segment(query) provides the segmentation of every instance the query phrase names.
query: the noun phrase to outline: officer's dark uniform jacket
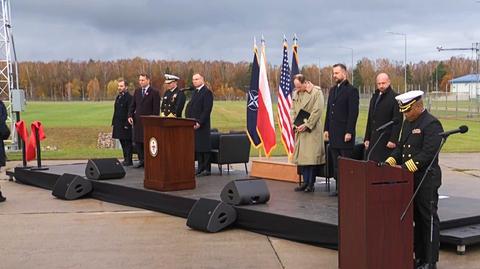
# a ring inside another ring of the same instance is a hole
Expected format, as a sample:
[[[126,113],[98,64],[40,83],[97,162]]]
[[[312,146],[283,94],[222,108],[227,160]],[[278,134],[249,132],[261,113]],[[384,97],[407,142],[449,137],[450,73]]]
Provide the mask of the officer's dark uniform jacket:
[[[182,112],[186,101],[186,97],[183,91],[179,90],[178,87],[173,90],[167,90],[162,98],[161,111],[161,115],[164,116],[168,116],[172,115],[176,117],[182,117]]]
[[[405,168],[414,173],[415,185],[417,185],[421,179],[426,169],[432,160],[441,143],[441,138],[438,134],[444,131],[440,122],[426,110],[413,122],[404,121],[401,138],[398,145],[386,162],[392,165],[401,164],[402,167]],[[427,180],[424,184],[439,186],[441,185],[441,173],[437,158],[432,165],[431,170],[427,176]]]
[[[416,189],[428,167],[440,146],[442,138],[439,133],[444,132],[441,123],[433,116],[425,110],[414,122],[404,121],[401,138],[399,143],[386,162],[392,165],[401,164],[402,167],[414,173],[414,184]],[[431,167],[414,200],[414,242],[415,258],[423,262],[430,262],[434,263],[438,261],[439,245],[439,229],[440,223],[437,211],[438,209],[438,189],[441,184],[441,170],[436,157]],[[430,246],[430,234],[431,216],[433,219],[432,246]]]

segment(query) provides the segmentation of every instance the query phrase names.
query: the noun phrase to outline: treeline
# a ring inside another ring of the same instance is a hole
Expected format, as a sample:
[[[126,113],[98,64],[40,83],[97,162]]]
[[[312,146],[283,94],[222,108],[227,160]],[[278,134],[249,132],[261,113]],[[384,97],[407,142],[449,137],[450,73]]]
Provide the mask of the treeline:
[[[198,72],[204,75],[217,100],[230,100],[245,99],[250,82],[251,62],[203,61],[194,60],[186,61],[150,60],[139,58],[110,61],[79,61],[23,62],[19,63],[19,79],[20,87],[25,90],[28,100],[51,100],[55,101],[86,100],[95,101],[112,99],[116,95],[117,87],[117,79],[121,77],[128,81],[130,90],[134,89],[137,85],[138,74],[144,72],[150,74],[152,78],[152,85],[157,88],[163,90],[164,73],[176,74],[183,79],[179,83],[181,88],[191,85],[191,79],[193,74]],[[453,57],[444,62],[432,61],[415,63],[407,66],[407,80],[409,89],[413,88],[433,91],[438,81],[438,91],[448,91],[448,80],[469,73],[476,69],[475,62],[469,59]],[[369,92],[375,89],[375,75],[379,72],[387,72],[391,77],[392,85],[400,90],[404,89],[404,69],[401,62],[397,62],[386,59],[371,60],[364,58],[358,61],[353,71],[354,85]],[[332,85],[332,70],[331,66],[319,68],[315,65],[304,65],[301,72],[314,83],[326,89]],[[278,65],[268,65],[268,74],[272,92],[277,92],[280,69]]]

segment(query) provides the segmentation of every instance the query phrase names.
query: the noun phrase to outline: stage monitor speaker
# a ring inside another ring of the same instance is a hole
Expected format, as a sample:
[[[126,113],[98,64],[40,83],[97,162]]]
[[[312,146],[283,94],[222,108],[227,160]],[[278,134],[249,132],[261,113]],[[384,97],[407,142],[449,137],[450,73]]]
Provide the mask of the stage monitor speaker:
[[[222,201],[229,204],[236,205],[245,205],[260,204],[265,203],[270,199],[270,194],[267,186],[264,180],[260,179],[242,179],[238,180],[234,180],[226,184],[222,191],[220,196]]]
[[[231,206],[223,202],[204,198],[200,198],[193,206],[190,211],[188,217],[187,222],[187,226],[190,228],[212,233],[217,232],[225,228],[236,221],[236,213],[235,209]]]
[[[124,168],[120,162],[115,158],[106,158],[102,159],[89,159],[85,170],[85,174],[87,178],[96,180],[115,179],[123,178],[125,176],[126,172]]]
[[[53,195],[61,199],[68,200],[74,200],[79,198],[91,192],[92,190],[92,183],[81,176],[65,173],[58,178],[53,188],[52,195]]]

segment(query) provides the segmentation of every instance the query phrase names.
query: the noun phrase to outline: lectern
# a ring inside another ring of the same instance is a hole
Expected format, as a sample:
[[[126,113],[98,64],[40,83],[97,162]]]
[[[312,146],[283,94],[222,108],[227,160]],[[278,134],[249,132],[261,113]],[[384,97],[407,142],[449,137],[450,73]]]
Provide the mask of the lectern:
[[[413,212],[411,207],[402,221],[400,218],[413,193],[413,174],[402,168],[386,166],[379,167],[377,163],[340,158],[339,165],[339,269],[382,269],[386,268],[393,269],[413,268]]]
[[[194,146],[194,127],[195,121],[188,119],[153,116],[141,116],[144,129],[145,161],[144,186],[145,188],[163,191],[170,191],[190,189],[195,189]]]

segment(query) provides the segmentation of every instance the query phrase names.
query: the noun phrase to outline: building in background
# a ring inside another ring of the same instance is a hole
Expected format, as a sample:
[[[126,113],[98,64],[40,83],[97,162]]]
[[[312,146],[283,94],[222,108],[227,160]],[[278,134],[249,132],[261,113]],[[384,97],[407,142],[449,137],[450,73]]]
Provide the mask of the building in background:
[[[469,74],[467,75],[455,78],[449,81],[451,85],[450,90],[451,94],[457,94],[460,96],[465,96],[467,99],[469,95],[471,99],[472,98],[477,98],[477,95],[480,95],[480,78],[478,74]]]

